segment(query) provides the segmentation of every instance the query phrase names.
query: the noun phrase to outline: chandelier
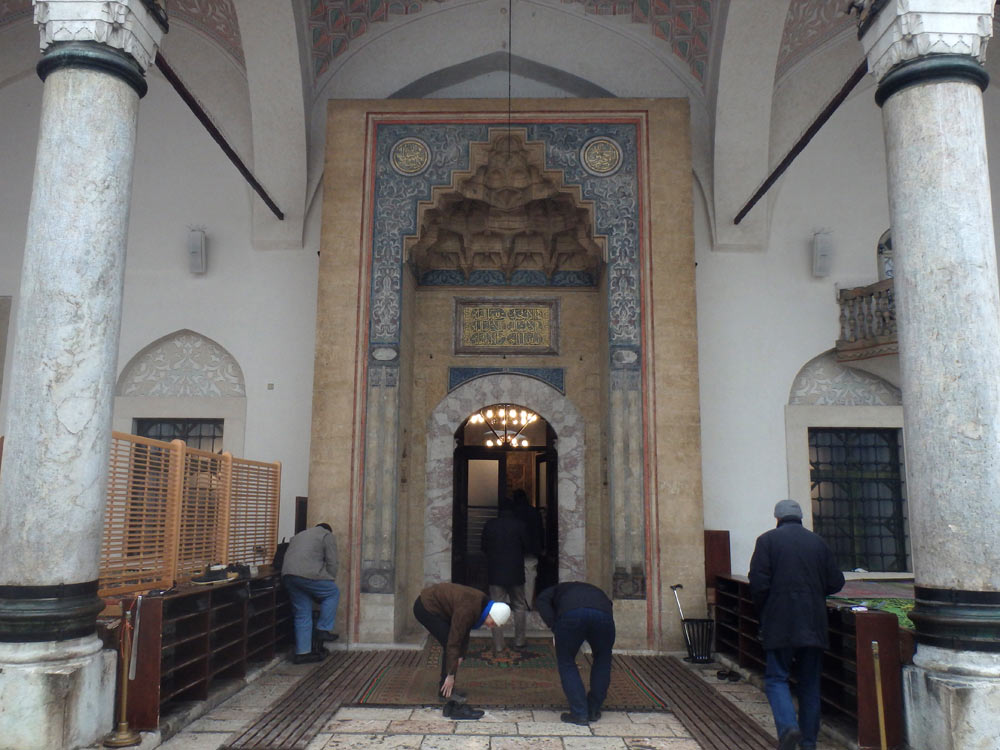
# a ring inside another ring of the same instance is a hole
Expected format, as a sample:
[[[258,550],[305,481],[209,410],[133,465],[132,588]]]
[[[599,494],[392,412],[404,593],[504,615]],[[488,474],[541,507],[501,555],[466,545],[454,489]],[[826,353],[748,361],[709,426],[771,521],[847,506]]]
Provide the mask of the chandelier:
[[[483,442],[486,447],[528,447],[529,441],[521,435],[527,426],[538,420],[537,415],[523,408],[508,404],[495,404],[483,408],[469,417],[468,421],[469,425],[484,425]]]

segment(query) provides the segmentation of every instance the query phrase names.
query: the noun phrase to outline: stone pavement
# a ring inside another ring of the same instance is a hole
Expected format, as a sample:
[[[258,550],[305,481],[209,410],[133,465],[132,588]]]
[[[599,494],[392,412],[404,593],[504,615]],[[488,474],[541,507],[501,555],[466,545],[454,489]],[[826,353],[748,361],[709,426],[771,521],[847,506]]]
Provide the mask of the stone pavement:
[[[561,723],[558,710],[488,710],[480,721],[454,721],[444,718],[440,708],[374,707],[343,707],[320,731],[307,750],[370,750],[418,748],[422,750],[643,750],[704,750],[675,716],[668,712],[605,712],[600,721],[587,727]],[[294,665],[282,660],[237,693],[185,727],[159,747],[163,750],[218,750],[230,736],[252,722],[315,665]],[[715,673],[722,663],[701,667],[691,666],[710,684],[773,734],[773,725],[766,699],[760,689],[744,678],[738,682],[717,681]],[[843,750],[851,745],[823,736],[818,750]],[[143,744],[143,750],[156,746],[151,735]]]

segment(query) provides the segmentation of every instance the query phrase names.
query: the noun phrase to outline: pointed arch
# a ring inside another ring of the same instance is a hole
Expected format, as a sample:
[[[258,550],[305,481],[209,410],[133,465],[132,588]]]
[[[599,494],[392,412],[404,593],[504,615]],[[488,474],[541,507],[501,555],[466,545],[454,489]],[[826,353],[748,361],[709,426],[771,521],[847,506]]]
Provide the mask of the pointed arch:
[[[117,396],[199,397],[244,397],[246,393],[243,372],[235,358],[223,347],[213,340],[187,329],[182,329],[154,341],[133,357],[121,372],[116,389]]]
[[[223,448],[237,456],[244,454],[246,415],[246,389],[243,371],[236,359],[222,345],[203,335],[188,329],[181,329],[158,339],[140,350],[123,368],[117,382],[114,402],[113,429],[125,433],[133,432],[133,420],[144,418],[177,419],[223,419]]]
[[[792,406],[804,405],[811,406],[896,406],[902,403],[900,390],[878,376],[840,364],[837,360],[833,349],[812,359],[803,366],[797,375],[791,388],[788,404]]]
[[[584,420],[572,402],[553,387],[535,378],[511,373],[501,373],[477,378],[454,389],[433,410],[427,421],[426,495],[424,551],[424,581],[426,585],[450,579],[452,535],[454,436],[461,424],[477,409],[486,404],[499,402],[516,403],[531,409],[548,422],[557,435],[559,524],[559,580],[583,580],[585,575],[584,440]]]

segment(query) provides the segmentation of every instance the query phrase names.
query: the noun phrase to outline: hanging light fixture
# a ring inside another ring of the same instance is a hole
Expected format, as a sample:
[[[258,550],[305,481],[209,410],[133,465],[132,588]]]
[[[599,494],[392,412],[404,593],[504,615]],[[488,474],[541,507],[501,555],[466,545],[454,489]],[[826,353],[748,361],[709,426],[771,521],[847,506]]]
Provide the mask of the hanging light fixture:
[[[472,425],[482,425],[486,428],[483,433],[483,444],[487,447],[509,447],[514,448],[529,447],[529,441],[521,435],[527,426],[538,420],[538,416],[526,409],[509,404],[495,404],[483,408],[469,417],[468,423]]]

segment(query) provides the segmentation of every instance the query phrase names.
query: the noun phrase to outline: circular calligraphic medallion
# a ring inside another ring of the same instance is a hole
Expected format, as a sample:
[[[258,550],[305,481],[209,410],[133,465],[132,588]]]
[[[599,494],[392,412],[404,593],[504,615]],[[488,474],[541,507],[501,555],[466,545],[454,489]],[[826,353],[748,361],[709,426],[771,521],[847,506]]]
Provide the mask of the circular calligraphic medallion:
[[[622,150],[618,143],[612,139],[605,136],[598,136],[587,141],[583,146],[580,153],[581,163],[590,174],[597,176],[609,176],[613,174],[622,166]]]
[[[417,138],[410,137],[399,140],[392,148],[390,158],[393,168],[402,175],[411,176],[422,173],[428,166],[430,162],[430,150],[426,143]]]

